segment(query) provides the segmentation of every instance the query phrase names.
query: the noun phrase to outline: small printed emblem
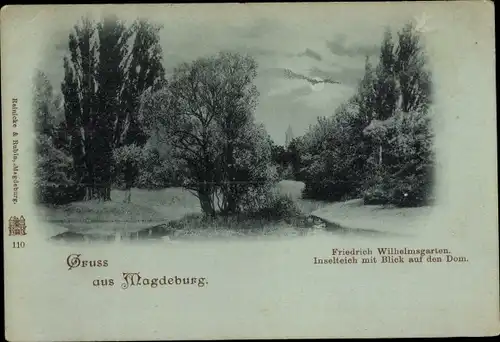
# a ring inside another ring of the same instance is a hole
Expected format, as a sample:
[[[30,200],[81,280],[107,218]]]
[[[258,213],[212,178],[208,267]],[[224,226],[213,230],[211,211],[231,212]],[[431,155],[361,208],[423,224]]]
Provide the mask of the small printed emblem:
[[[26,227],[25,218],[22,216],[19,218],[15,216],[11,216],[9,220],[9,224],[8,229],[9,227],[9,236],[22,236],[27,234],[26,231]]]

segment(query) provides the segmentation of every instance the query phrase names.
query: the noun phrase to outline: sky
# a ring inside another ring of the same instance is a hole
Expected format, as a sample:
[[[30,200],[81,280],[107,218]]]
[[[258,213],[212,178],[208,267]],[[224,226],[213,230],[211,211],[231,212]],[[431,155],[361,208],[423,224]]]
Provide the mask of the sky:
[[[308,10],[310,14],[306,16],[297,11],[286,13],[282,11],[234,11],[222,19],[212,11],[194,11],[168,15],[151,14],[146,18],[163,25],[160,35],[164,63],[167,73],[180,63],[223,51],[235,51],[248,54],[254,57],[258,64],[258,75],[254,81],[260,94],[255,114],[256,121],[262,122],[275,142],[284,145],[286,129],[290,126],[295,137],[304,134],[310,125],[316,123],[317,117],[332,115],[336,108],[354,94],[357,84],[363,75],[365,58],[369,57],[372,64],[377,62],[380,42],[387,27],[398,30],[409,18],[402,18],[401,13],[382,11],[370,12],[368,8],[357,6],[358,10],[350,6],[329,13]],[[51,44],[47,44],[39,67],[48,75],[55,88],[59,90],[63,75],[62,59],[67,52],[67,36],[78,17],[73,19],[67,19],[51,31]],[[339,83],[319,83],[313,86],[307,79],[329,79]]]

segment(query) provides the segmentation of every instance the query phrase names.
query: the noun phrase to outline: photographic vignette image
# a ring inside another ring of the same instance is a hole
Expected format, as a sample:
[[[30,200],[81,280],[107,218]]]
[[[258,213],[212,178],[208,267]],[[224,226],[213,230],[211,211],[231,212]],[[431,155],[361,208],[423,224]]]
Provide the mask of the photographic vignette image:
[[[13,341],[58,340],[62,341],[176,339],[477,336],[498,334],[498,230],[495,132],[494,25],[492,3],[479,1],[411,3],[335,3],[18,6],[2,7],[2,130],[4,165],[4,233],[7,338]]]
[[[434,201],[435,168],[434,131],[432,126],[433,78],[420,22],[413,18],[397,26],[378,27],[378,38],[370,32],[362,42],[352,45],[346,32],[336,32],[315,49],[300,41],[284,51],[273,45],[275,36],[289,32],[289,27],[268,19],[252,20],[220,48],[207,44],[194,51],[172,51],[164,37],[170,34],[161,22],[139,17],[126,21],[111,13],[99,19],[80,18],[56,40],[51,40],[34,73],[33,115],[36,135],[35,199],[42,219],[55,226],[52,240],[94,242],[147,240],[152,242],[197,238],[240,237],[260,235],[298,235],[343,231],[339,214],[355,220],[347,226],[370,234],[370,223],[355,227],[364,215],[367,222],[403,216],[407,222],[428,216]],[[372,233],[399,233],[401,221],[394,221],[394,227]],[[191,37],[180,36],[178,45],[191,43]],[[379,219],[373,212],[382,208]]]

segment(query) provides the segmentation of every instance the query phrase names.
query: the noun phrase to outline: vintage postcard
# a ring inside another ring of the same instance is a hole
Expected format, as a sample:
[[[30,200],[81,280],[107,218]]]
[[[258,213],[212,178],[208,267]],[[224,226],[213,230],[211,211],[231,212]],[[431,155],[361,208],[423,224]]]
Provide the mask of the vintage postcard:
[[[1,10],[2,130],[6,340],[15,341],[199,340],[226,339],[476,336],[495,335],[500,332],[498,244],[494,7],[490,1],[429,2],[124,5],[10,5]]]

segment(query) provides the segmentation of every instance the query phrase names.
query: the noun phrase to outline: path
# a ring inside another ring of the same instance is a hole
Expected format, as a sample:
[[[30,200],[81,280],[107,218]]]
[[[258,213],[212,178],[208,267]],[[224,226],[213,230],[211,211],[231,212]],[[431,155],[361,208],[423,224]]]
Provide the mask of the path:
[[[419,234],[425,227],[426,218],[431,214],[431,207],[405,208],[391,208],[375,205],[363,205],[362,200],[358,199],[345,202],[333,203],[311,213],[312,217],[317,218],[333,226],[341,227],[348,230],[368,231],[401,235],[412,235]]]

